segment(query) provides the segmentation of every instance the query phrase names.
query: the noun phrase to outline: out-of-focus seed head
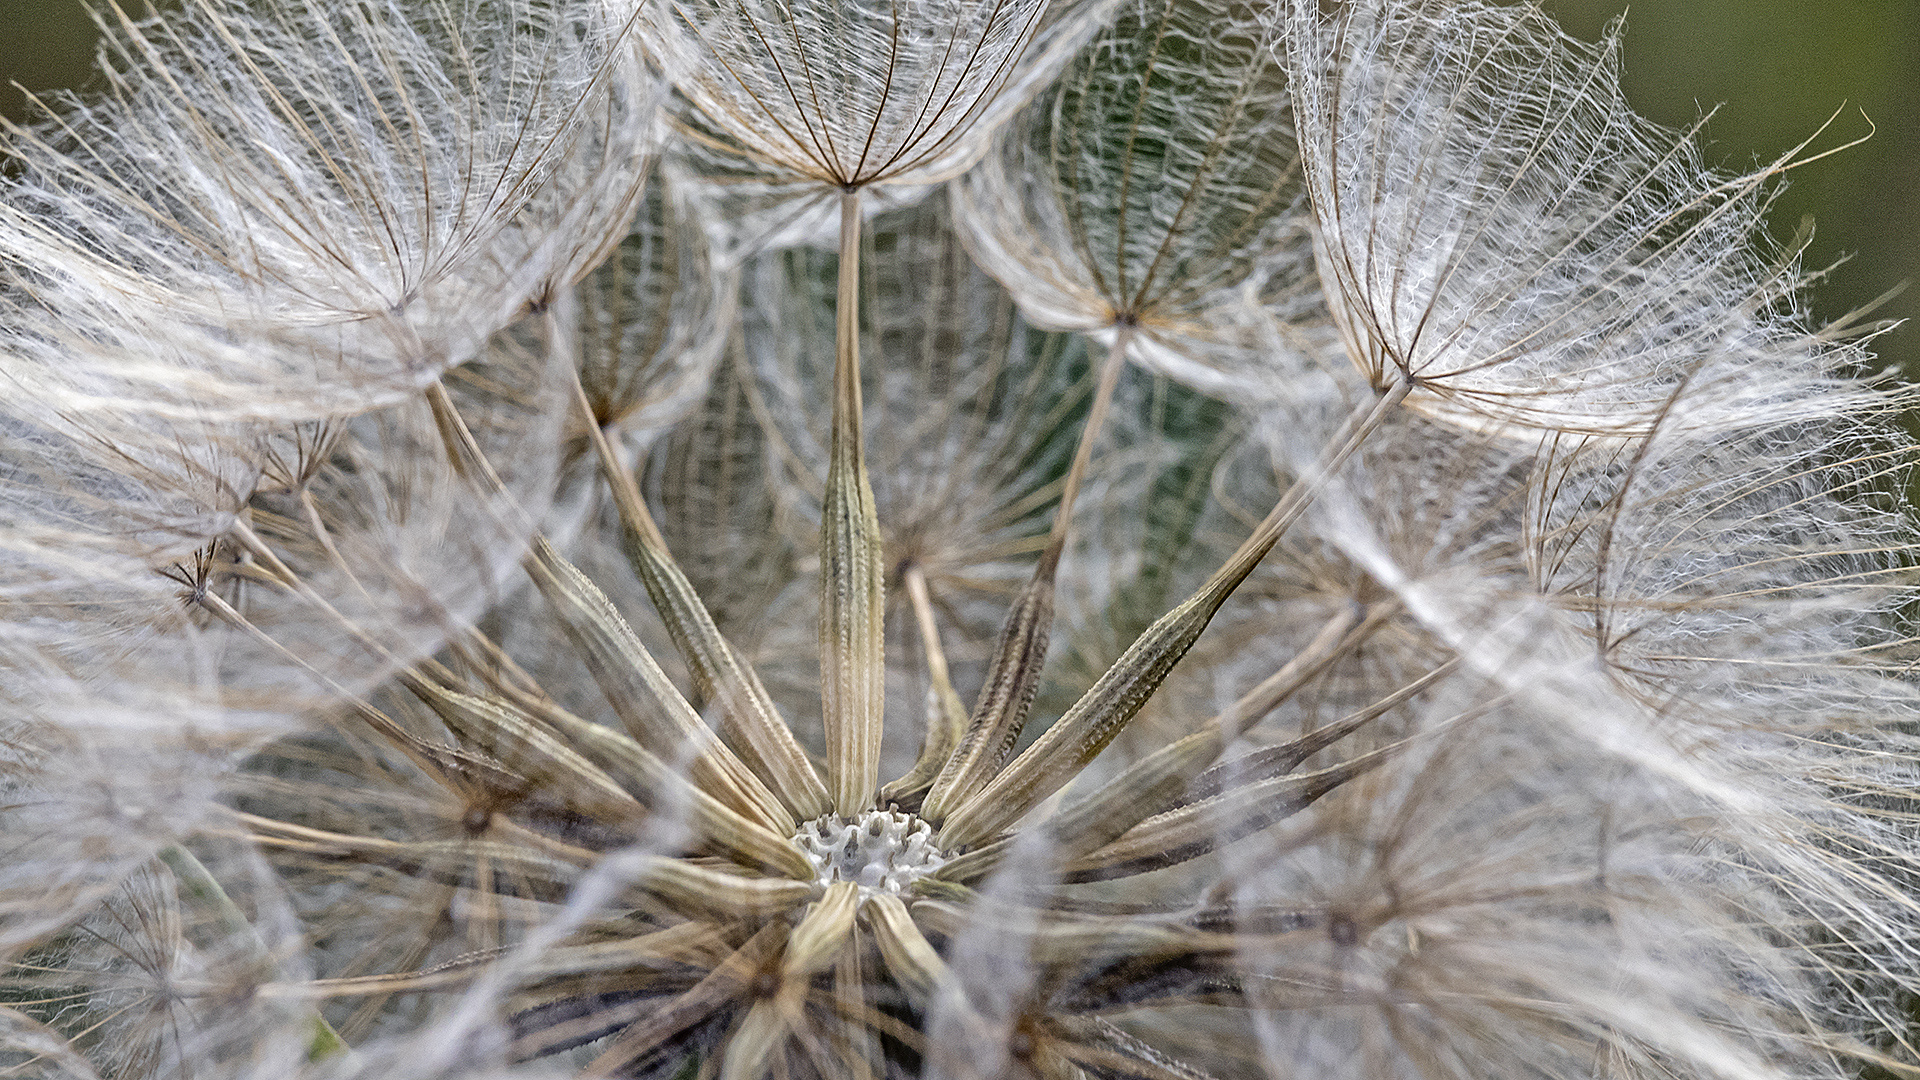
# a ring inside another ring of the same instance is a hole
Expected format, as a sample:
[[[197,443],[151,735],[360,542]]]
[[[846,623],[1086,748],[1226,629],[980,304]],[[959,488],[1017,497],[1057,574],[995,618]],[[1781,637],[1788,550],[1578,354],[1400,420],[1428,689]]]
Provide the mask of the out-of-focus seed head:
[[[1133,358],[1211,392],[1246,394],[1257,385],[1246,368],[1283,362],[1285,357],[1248,357],[1232,310],[1251,301],[1298,318],[1318,302],[1299,285],[1309,270],[1301,178],[1285,65],[1273,52],[1280,26],[1272,11],[1233,3],[1122,3],[1114,19],[1077,57],[1053,88],[1004,131],[993,154],[956,186],[956,218],[976,259],[1014,294],[1028,318],[1046,327],[1088,331],[1104,343],[1125,329]]]

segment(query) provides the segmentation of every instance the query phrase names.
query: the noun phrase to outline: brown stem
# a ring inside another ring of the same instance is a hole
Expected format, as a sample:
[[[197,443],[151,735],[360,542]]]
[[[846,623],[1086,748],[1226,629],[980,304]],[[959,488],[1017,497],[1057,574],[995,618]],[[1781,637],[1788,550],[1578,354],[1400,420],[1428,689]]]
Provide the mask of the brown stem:
[[[1197,592],[1151,625],[1068,711],[1017,758],[962,805],[948,813],[941,825],[940,846],[952,850],[984,842],[1031,810],[1090,762],[1134,717],[1196,640],[1215,614],[1362,443],[1404,399],[1412,384],[1404,378],[1376,400],[1356,408],[1311,466],[1285,492],[1259,526]]]
[[[878,785],[878,763],[884,705],[884,568],[877,514],[864,460],[860,381],[858,287],[860,220],[858,189],[842,194],[831,459],[822,514],[820,622],[821,690],[827,754],[828,786],[835,811],[849,817],[870,808]]]
[[[1070,529],[1074,503],[1111,404],[1133,331],[1129,325],[1118,329],[1100,373],[1096,392],[1065,481],[1048,542],[1031,578],[1010,609],[989,664],[987,678],[964,737],[939,774],[925,800],[922,815],[936,824],[987,783],[1005,762],[1024,725],[1037,688],[1050,637],[1055,576]]]
[[[881,801],[911,809],[932,783],[960,740],[967,723],[967,714],[952,684],[947,660],[941,644],[934,610],[924,571],[917,565],[908,567],[903,576],[914,613],[928,671],[929,690],[925,722],[926,732],[921,752],[910,772],[882,788]]]

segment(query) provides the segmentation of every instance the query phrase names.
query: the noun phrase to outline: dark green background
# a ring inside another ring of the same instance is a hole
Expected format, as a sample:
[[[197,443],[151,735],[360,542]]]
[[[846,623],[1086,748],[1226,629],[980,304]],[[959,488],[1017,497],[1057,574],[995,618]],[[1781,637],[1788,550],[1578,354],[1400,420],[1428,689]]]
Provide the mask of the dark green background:
[[[1706,127],[1709,160],[1737,169],[1770,159],[1806,138],[1836,111],[1845,108],[1816,146],[1827,148],[1865,134],[1869,118],[1878,131],[1868,143],[1796,171],[1774,211],[1774,233],[1788,239],[1806,214],[1817,221],[1809,266],[1854,256],[1812,294],[1812,313],[1822,321],[1843,314],[1905,279],[1920,279],[1920,0],[1635,0],[1628,26],[1625,57],[1628,93],[1642,113],[1669,125],[1689,125],[1707,109],[1723,105]],[[91,65],[93,28],[79,0],[0,0],[0,74],[33,89],[84,85]],[[1574,34],[1590,39],[1627,6],[1626,0],[1545,0]],[[1881,356],[1902,363],[1910,377],[1920,378],[1920,326],[1906,326],[1878,340]],[[1883,316],[1920,319],[1920,286],[1882,307]],[[25,109],[18,90],[0,90],[0,111],[17,119]]]
[[[1641,113],[1668,125],[1686,125],[1719,104],[1705,131],[1708,161],[1739,169],[1772,159],[1805,139],[1845,106],[1814,148],[1833,147],[1875,130],[1869,142],[1796,170],[1773,212],[1773,233],[1790,239],[1803,216],[1812,215],[1816,229],[1806,263],[1812,268],[1853,256],[1811,294],[1814,317],[1833,319],[1909,278],[1915,285],[1878,310],[1881,316],[1920,320],[1920,0],[1634,0],[1629,13],[1625,45],[1625,79],[1629,96]],[[1608,20],[1629,8],[1626,0],[1544,0],[1575,36],[1597,39]],[[1900,362],[1910,378],[1920,379],[1920,326],[1905,325],[1876,341],[1881,357]]]

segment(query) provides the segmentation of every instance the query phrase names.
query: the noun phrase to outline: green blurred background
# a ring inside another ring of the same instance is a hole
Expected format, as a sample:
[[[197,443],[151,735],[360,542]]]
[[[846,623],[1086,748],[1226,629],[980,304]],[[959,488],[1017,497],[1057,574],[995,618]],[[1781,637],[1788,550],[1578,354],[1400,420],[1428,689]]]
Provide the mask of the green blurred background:
[[[1817,223],[1807,265],[1819,267],[1851,255],[1810,297],[1814,317],[1825,322],[1871,300],[1905,279],[1917,285],[1878,310],[1881,316],[1920,321],[1920,0],[1636,0],[1626,31],[1625,68],[1629,96],[1643,114],[1668,125],[1688,125],[1717,104],[1722,106],[1705,128],[1708,160],[1736,170],[1771,159],[1805,139],[1839,109],[1841,113],[1812,149],[1831,148],[1878,129],[1869,142],[1797,170],[1774,210],[1773,232],[1785,241],[1806,215]],[[0,74],[31,89],[86,86],[92,62],[94,28],[80,0],[0,0]],[[1628,6],[1625,0],[1544,0],[1573,34],[1592,40]],[[1920,380],[1920,325],[1906,325],[1878,339],[1879,354]],[[0,112],[18,119],[26,110],[20,91],[0,89]],[[144,0],[128,0],[128,8],[144,9]]]
[[[1543,0],[1572,34],[1591,40],[1600,37],[1610,19],[1627,11],[1624,58],[1627,93],[1640,113],[1667,125],[1688,125],[1719,104],[1705,131],[1707,161],[1737,170],[1771,160],[1803,141],[1841,110],[1808,152],[1831,148],[1873,132],[1868,142],[1795,170],[1772,212],[1772,231],[1782,242],[1791,238],[1803,217],[1812,216],[1815,230],[1805,265],[1817,268],[1851,256],[1811,293],[1812,315],[1821,322],[1837,318],[1906,280],[1915,284],[1877,310],[1878,317],[1911,320],[1875,341],[1882,359],[1899,363],[1910,379],[1920,375],[1920,272],[1920,0],[1635,0],[1629,12],[1626,0]]]

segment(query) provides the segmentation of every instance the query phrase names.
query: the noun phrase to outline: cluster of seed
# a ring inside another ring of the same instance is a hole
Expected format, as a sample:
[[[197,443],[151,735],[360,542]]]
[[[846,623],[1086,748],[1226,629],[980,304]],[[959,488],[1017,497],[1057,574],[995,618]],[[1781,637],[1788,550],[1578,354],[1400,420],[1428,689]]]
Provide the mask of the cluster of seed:
[[[932,827],[913,815],[896,811],[868,810],[852,820],[831,814],[804,823],[794,837],[816,869],[818,881],[824,886],[843,880],[858,883],[863,893],[903,893],[916,878],[932,873],[947,860],[932,843]]]

